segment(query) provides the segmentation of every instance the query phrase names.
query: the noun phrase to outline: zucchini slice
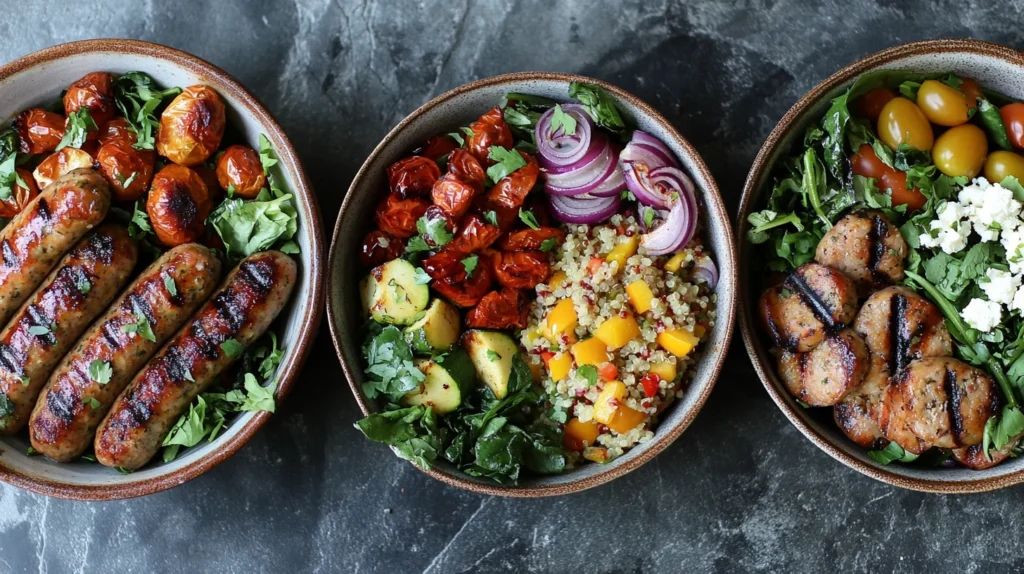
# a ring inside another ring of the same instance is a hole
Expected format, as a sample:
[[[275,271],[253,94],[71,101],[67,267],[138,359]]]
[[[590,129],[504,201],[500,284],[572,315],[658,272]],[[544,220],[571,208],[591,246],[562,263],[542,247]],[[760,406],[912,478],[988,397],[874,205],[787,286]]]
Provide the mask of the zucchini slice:
[[[478,376],[491,390],[496,398],[500,399],[505,397],[508,392],[508,385],[512,370],[512,361],[514,356],[520,352],[517,343],[507,334],[499,331],[469,330],[462,336],[462,344],[468,353]]]
[[[460,317],[459,312],[453,305],[436,297],[420,319],[405,329],[406,335],[416,353],[427,355],[446,352],[457,342],[460,334]]]
[[[472,389],[476,378],[473,366],[466,352],[461,349],[456,349],[444,359],[443,363],[438,363],[433,360],[423,359],[417,361],[416,366],[424,373],[425,377],[418,390],[404,396],[402,402],[408,406],[424,405],[431,407],[437,415],[443,415],[453,411],[461,405],[463,399]]]
[[[405,259],[395,259],[373,269],[370,274],[371,280],[374,285],[369,308],[372,318],[378,322],[397,325],[407,325],[414,322],[418,313],[425,310],[429,301],[429,290],[427,284],[418,284],[416,268]]]

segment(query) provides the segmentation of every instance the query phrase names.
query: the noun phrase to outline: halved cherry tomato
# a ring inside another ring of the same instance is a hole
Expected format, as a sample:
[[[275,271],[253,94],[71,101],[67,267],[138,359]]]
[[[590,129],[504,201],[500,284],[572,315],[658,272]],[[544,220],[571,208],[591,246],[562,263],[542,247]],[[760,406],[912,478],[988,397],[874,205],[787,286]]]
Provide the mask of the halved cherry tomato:
[[[890,190],[892,201],[894,206],[907,204],[909,211],[920,209],[925,203],[927,199],[918,189],[908,190],[906,186],[906,173],[896,170],[891,170],[883,174],[879,187],[884,190],[886,189]]]
[[[430,193],[433,203],[454,218],[461,218],[469,209],[478,190],[449,172],[434,183]]]
[[[380,229],[394,236],[404,238],[410,237],[416,233],[416,223],[424,214],[430,205],[428,201],[419,198],[405,199],[400,199],[395,195],[389,194],[378,204],[375,214],[377,224]]]
[[[503,113],[500,107],[496,106],[469,125],[472,135],[467,135],[465,142],[468,150],[483,164],[489,166],[495,163],[489,156],[490,146],[499,146],[508,149],[513,147],[513,138],[510,130],[504,119]]]
[[[966,98],[969,109],[973,109],[977,107],[977,100],[984,97],[980,85],[972,79],[968,78],[961,81],[960,90]]]
[[[662,377],[654,373],[649,373],[642,377],[640,382],[643,388],[646,397],[651,398],[657,395]]]
[[[547,279],[551,273],[551,267],[545,254],[538,251],[520,251],[516,252],[494,252],[493,259],[495,275],[499,284],[505,287],[519,289],[532,289]]]
[[[972,179],[980,173],[985,163],[988,150],[987,138],[983,130],[974,124],[965,124],[951,128],[942,134],[935,142],[932,152],[933,161],[940,172],[952,177],[962,176]]]
[[[528,321],[529,306],[521,290],[505,288],[500,291],[493,291],[486,294],[474,308],[467,313],[465,321],[467,326],[471,328],[498,329],[526,328]]]
[[[606,362],[601,366],[599,370],[599,374],[602,380],[607,381],[617,380],[618,374],[618,369],[614,364],[610,362]]]
[[[902,97],[897,97],[886,104],[882,111],[877,123],[877,131],[879,139],[894,151],[902,142],[921,151],[930,151],[935,140],[932,127],[924,113],[914,102]]]
[[[413,156],[401,160],[389,166],[387,170],[389,185],[391,192],[400,198],[405,199],[412,197],[424,197],[430,194],[432,188],[441,175],[440,169],[435,161],[426,157],[418,156]]]
[[[936,80],[925,80],[918,89],[917,103],[929,121],[935,124],[943,126],[958,126],[967,122],[969,106],[967,99],[963,92]]]
[[[1024,149],[1024,103],[1016,102],[1003,106],[1000,110],[1000,114],[1006,127],[1007,134],[1013,146],[1019,149]]]
[[[897,96],[894,90],[887,88],[875,88],[858,98],[854,106],[857,114],[874,122],[878,120],[882,110],[886,104]]]
[[[869,178],[879,179],[887,171],[891,169],[878,158],[870,144],[862,144],[856,153],[850,156],[852,171],[855,175],[860,175]]]

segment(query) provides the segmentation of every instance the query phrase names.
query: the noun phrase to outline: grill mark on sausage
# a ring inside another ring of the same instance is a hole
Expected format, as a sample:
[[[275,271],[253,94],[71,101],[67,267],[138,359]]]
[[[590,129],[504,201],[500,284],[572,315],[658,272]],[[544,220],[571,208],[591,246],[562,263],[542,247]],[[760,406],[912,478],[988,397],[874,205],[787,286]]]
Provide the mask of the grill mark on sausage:
[[[261,296],[265,296],[271,290],[274,274],[274,270],[272,265],[262,260],[248,261],[241,264],[239,270],[237,277],[255,289],[252,289]]]
[[[27,333],[28,328],[35,326],[43,327],[47,329],[46,333],[39,335],[33,335],[45,345],[51,346],[56,344],[56,337],[52,327],[54,323],[54,319],[50,317],[41,309],[35,305],[31,305],[27,307],[26,312],[30,320],[30,326],[25,328]]]
[[[176,382],[188,381],[190,378],[194,378],[191,372],[193,363],[182,345],[174,345],[168,349],[162,361],[167,373],[167,376]]]
[[[69,422],[73,420],[78,396],[70,384],[60,384],[54,386],[47,395],[46,404],[49,411],[60,420]]]
[[[122,346],[119,329],[114,323],[108,320],[101,329],[101,335],[113,351],[120,350]]]
[[[133,291],[125,300],[125,304],[136,317],[141,316],[145,317],[152,326],[157,323],[157,318],[151,305],[146,298]]]
[[[908,302],[906,297],[902,294],[896,294],[890,300],[890,322],[889,329],[891,344],[889,361],[891,373],[901,370],[909,364],[910,358],[910,342],[911,336],[907,319],[907,310]]]
[[[955,444],[960,444],[960,438],[964,435],[963,419],[961,409],[961,397],[959,385],[957,384],[955,372],[951,368],[947,367],[945,371],[943,383],[947,398],[946,404],[952,433]]]
[[[868,267],[873,280],[877,281],[877,267],[881,264],[886,248],[884,240],[888,232],[888,225],[878,214],[872,215],[872,224],[868,236],[870,248]]]
[[[2,260],[5,267],[10,268],[16,268],[20,266],[21,262],[11,245],[9,241],[5,239],[2,243]]]
[[[833,312],[828,306],[798,273],[791,273],[785,282],[785,286],[792,289],[799,296],[801,300],[826,327],[828,330],[834,332],[842,329],[845,326],[836,322],[833,317]]]
[[[36,211],[40,218],[44,223],[49,222],[52,218],[51,212],[47,202],[43,197],[38,200]]]
[[[212,335],[206,331],[198,321],[194,321],[190,331],[192,336],[198,345],[203,357],[209,360],[216,360],[219,356],[219,345],[231,336],[223,336],[223,337]]]
[[[128,420],[120,420],[112,421],[114,428],[126,430],[142,426],[152,415],[152,411],[148,402],[140,399],[136,396],[133,388],[124,398],[125,408],[123,412],[127,413]]]
[[[7,372],[20,376],[24,376],[24,363],[26,358],[25,354],[20,352],[13,347],[7,344],[0,344],[0,363]]]
[[[90,261],[99,261],[106,265],[111,265],[114,254],[114,238],[104,233],[94,233],[90,237],[85,246],[78,250],[77,255],[79,258]]]

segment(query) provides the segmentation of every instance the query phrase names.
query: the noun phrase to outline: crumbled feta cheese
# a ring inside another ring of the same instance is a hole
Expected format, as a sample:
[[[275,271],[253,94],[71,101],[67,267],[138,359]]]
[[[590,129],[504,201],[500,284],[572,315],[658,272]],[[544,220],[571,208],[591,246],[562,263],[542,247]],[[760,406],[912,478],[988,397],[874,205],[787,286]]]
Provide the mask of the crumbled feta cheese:
[[[1010,305],[1010,309],[1017,312],[1022,315],[1024,315],[1024,286],[1018,288]]]
[[[991,301],[987,301],[979,298],[974,298],[969,303],[961,312],[961,316],[969,326],[982,332],[989,332],[1000,323],[1001,316],[1001,308],[999,304]]]
[[[1021,285],[1021,276],[1015,276],[1008,272],[990,268],[986,270],[986,276],[988,280],[980,283],[981,288],[985,293],[989,300],[1001,304],[1008,305],[1012,302],[1017,290]]]

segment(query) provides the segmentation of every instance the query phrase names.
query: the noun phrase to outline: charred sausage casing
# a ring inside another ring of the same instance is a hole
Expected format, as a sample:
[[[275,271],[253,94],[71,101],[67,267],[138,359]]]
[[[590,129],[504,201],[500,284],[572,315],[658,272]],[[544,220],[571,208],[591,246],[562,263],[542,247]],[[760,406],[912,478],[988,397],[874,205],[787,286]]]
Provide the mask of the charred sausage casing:
[[[868,370],[869,353],[863,340],[851,329],[845,329],[834,336],[828,338],[813,350],[805,353],[792,353],[784,350],[778,358],[778,371],[784,383],[791,394],[811,406],[832,406],[841,401],[851,390],[860,385]]]
[[[874,289],[902,281],[904,274],[903,261],[907,254],[907,246],[900,232],[882,212],[874,210],[857,210],[845,216],[826,232],[816,249],[815,261],[842,272],[854,281],[861,296],[865,296]]]
[[[148,267],[81,339],[73,351],[62,360],[36,404],[31,417],[29,430],[33,448],[52,459],[67,462],[81,455],[91,444],[96,428],[112,403],[142,367],[155,353],[209,297],[221,279],[221,262],[214,252],[198,244],[186,244],[170,250]],[[92,379],[89,366],[97,361],[110,366],[110,378],[102,383]],[[151,327],[155,341],[123,329],[138,322],[144,316]]]
[[[232,338],[245,347],[263,334],[285,305],[296,280],[296,263],[288,256],[275,250],[252,254],[229,274],[224,284],[188,323],[141,370],[117,400],[99,427],[94,443],[97,460],[105,465],[129,469],[139,469],[154,456],[170,429],[196,396],[205,390],[237,357],[229,356],[220,345]]]
[[[128,280],[137,260],[137,246],[124,227],[106,223],[81,240],[22,307],[0,334],[0,391],[5,399],[0,418],[0,432],[11,433],[18,431],[27,423],[38,394],[57,364],[94,319],[107,307]]]
[[[853,321],[857,311],[857,295],[853,282],[840,272],[817,263],[811,262],[798,268],[779,286],[771,288],[762,295],[760,302],[761,319],[777,346],[792,352],[806,352],[812,350],[829,335],[840,331]]]
[[[101,175],[90,169],[76,169],[62,176],[49,185],[0,231],[0,324],[5,324],[41,283],[61,257],[92,228],[103,220],[110,206],[110,191],[108,183]]]

